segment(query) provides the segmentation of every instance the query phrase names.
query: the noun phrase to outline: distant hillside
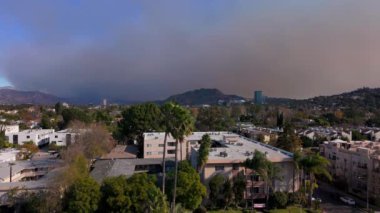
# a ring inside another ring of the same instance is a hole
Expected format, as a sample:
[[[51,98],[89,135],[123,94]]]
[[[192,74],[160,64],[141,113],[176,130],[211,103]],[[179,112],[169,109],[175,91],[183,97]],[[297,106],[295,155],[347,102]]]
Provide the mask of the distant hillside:
[[[58,102],[64,100],[60,98],[53,95],[48,94],[40,92],[30,91],[20,91],[12,89],[5,88],[1,88],[0,91],[0,104],[6,104],[4,105],[13,104],[54,104]]]
[[[197,89],[180,94],[171,96],[165,100],[160,102],[174,101],[182,105],[201,105],[206,104],[211,105],[218,104],[218,101],[222,100],[223,101],[227,102],[237,100],[245,100],[245,98],[235,95],[227,95],[221,92],[220,90],[216,89]]]
[[[374,108],[380,108],[380,88],[361,88],[356,90],[336,95],[326,96],[320,96],[308,99],[300,100],[291,99],[275,98],[268,98],[268,104],[286,105],[292,106],[315,107],[326,107],[331,108],[329,107],[341,108],[348,107],[367,108],[365,109]]]

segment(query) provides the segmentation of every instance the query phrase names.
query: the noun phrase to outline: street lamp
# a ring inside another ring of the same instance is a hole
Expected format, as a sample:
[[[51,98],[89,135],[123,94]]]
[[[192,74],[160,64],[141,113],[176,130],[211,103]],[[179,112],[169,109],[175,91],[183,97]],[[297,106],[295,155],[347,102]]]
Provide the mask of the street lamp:
[[[10,168],[10,182],[12,182],[12,166],[16,164],[14,162],[10,162],[9,164]]]

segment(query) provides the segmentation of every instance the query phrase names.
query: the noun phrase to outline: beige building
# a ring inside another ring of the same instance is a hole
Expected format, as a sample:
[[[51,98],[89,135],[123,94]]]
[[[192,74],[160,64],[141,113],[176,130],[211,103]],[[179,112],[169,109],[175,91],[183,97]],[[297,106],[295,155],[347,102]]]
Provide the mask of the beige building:
[[[228,132],[195,132],[184,139],[182,153],[183,159],[189,159],[195,169],[198,167],[197,162],[199,146],[199,142],[204,134],[209,134],[212,141],[212,146],[208,161],[201,172],[201,179],[207,186],[209,181],[214,175],[221,174],[230,179],[236,177],[239,173],[243,175],[246,181],[246,186],[245,197],[247,200],[258,199],[264,199],[267,194],[267,188],[265,183],[261,177],[256,173],[244,167],[244,163],[248,158],[252,158],[255,150],[265,153],[268,159],[278,165],[280,170],[281,181],[276,181],[273,183],[275,191],[281,191],[292,192],[293,188],[297,191],[299,188],[299,183],[293,165],[293,154],[266,144],[262,143]],[[144,158],[162,158],[163,150],[164,133],[144,133]],[[169,136],[167,142],[167,158],[174,158],[175,152],[175,140]],[[181,154],[179,150],[178,157]]]
[[[217,174],[221,174],[227,178],[232,179],[240,173],[246,178],[246,185],[245,198],[248,200],[263,200],[268,193],[266,184],[260,176],[255,172],[244,167],[244,163],[248,158],[252,158],[255,151],[256,150],[266,154],[268,160],[275,163],[280,169],[280,174],[281,180],[277,180],[273,182],[274,191],[293,192],[293,184],[296,191],[299,189],[299,184],[296,172],[293,166],[293,154],[285,151],[238,135],[231,134],[229,135],[225,135],[216,140],[212,136],[213,144],[206,164],[201,172],[202,181],[207,184],[210,179]],[[196,146],[192,148],[191,160],[194,167],[197,167],[197,161],[199,146]]]
[[[365,199],[368,194],[370,198],[380,198],[380,142],[362,141],[347,142],[340,140],[335,140],[326,142],[320,146],[320,151],[323,156],[330,160],[331,164],[329,169],[335,180],[344,182],[349,192]]]
[[[165,133],[144,133],[144,149],[143,158],[162,158],[163,156],[164,141]],[[190,158],[191,147],[196,146],[206,132],[193,132],[192,134],[186,137],[182,143],[182,160],[188,159]],[[166,158],[175,158],[175,139],[169,135],[167,139],[167,149]],[[207,132],[212,138],[217,139],[221,139],[224,135],[228,135],[228,132]],[[178,159],[181,159],[181,155],[180,144],[178,147]]]

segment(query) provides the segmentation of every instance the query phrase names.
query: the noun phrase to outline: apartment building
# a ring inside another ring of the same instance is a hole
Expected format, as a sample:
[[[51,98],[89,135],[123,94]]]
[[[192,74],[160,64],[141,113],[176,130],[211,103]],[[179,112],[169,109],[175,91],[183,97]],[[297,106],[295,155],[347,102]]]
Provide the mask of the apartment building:
[[[380,140],[380,128],[374,127],[364,127],[359,129],[359,132],[364,135],[370,140],[379,142]]]
[[[233,134],[229,134],[218,138],[212,137],[212,147],[206,164],[201,172],[201,179],[207,185],[208,181],[215,175],[220,174],[231,180],[239,174],[245,175],[246,183],[245,199],[250,200],[254,200],[255,203],[262,201],[268,194],[268,190],[264,181],[256,172],[244,167],[244,163],[248,158],[252,158],[256,150],[265,154],[268,160],[276,164],[280,169],[281,180],[277,180],[273,182],[274,190],[279,191],[291,192],[299,189],[299,185],[293,165],[293,154],[257,141],[249,139]],[[199,146],[193,146],[191,156],[191,161],[194,167],[197,167],[197,162]]]
[[[66,146],[71,144],[75,142],[75,139],[77,135],[78,134],[69,129],[65,129],[67,130],[63,130],[55,132],[51,134],[50,133],[49,139],[50,143],[56,144],[58,146]]]
[[[143,158],[163,158],[163,149],[164,145],[165,133],[144,133],[144,151]],[[181,159],[181,155],[182,156],[182,160],[189,159],[191,150],[191,147],[197,145],[202,138],[203,134],[209,134],[213,138],[219,138],[230,133],[226,132],[193,132],[192,134],[186,137],[183,142],[179,145],[178,150],[178,159]],[[175,148],[176,142],[174,138],[169,135],[167,139],[167,149],[166,158],[175,158]],[[182,143],[182,155],[181,153],[180,146]]]
[[[340,140],[326,141],[320,147],[320,154],[329,159],[331,164],[329,169],[334,178],[338,181],[346,182],[347,190],[351,193],[365,199],[369,196],[371,198],[380,198],[380,142],[362,141],[347,142]]]
[[[197,162],[199,146],[199,142],[204,134],[208,134],[212,141],[212,147],[206,164],[201,172],[201,179],[207,186],[209,180],[217,174],[221,174],[227,178],[232,179],[241,173],[246,180],[246,187],[245,198],[250,201],[255,200],[263,200],[269,192],[264,181],[257,173],[244,167],[244,163],[248,158],[252,158],[256,149],[265,154],[270,161],[275,163],[281,169],[281,181],[277,180],[273,183],[275,191],[281,191],[292,192],[293,188],[297,191],[299,188],[299,183],[293,167],[293,154],[266,144],[228,132],[195,132],[184,139],[182,153],[183,159],[189,159],[194,168],[198,168]],[[144,158],[162,158],[164,139],[164,133],[144,133]],[[174,158],[175,154],[175,140],[168,136],[167,143],[167,158]],[[181,154],[179,149],[178,156]]]
[[[19,132],[6,134],[7,140],[8,138],[9,143],[21,145],[26,142],[32,141],[35,145],[40,146],[47,144],[49,144],[49,139],[51,134],[54,133],[54,129],[29,129],[31,130],[26,130]]]
[[[304,136],[312,140],[314,140],[318,138],[326,138],[327,140],[340,139],[346,139],[349,141],[353,140],[352,139],[352,134],[351,130],[343,129],[344,128],[324,127],[311,127],[307,129],[298,130],[297,133],[300,136]]]
[[[2,125],[1,127],[0,125],[0,129],[6,134],[16,133],[19,132],[19,125]]]

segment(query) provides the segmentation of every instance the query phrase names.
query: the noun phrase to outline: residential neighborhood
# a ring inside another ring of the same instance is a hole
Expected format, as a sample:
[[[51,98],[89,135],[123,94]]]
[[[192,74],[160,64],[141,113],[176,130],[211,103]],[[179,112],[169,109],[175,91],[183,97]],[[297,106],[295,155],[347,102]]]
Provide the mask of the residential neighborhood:
[[[1,0],[0,5],[0,213],[373,213],[380,211],[380,0],[262,1],[234,0],[130,1],[72,0],[68,1],[36,0],[31,1]]]

